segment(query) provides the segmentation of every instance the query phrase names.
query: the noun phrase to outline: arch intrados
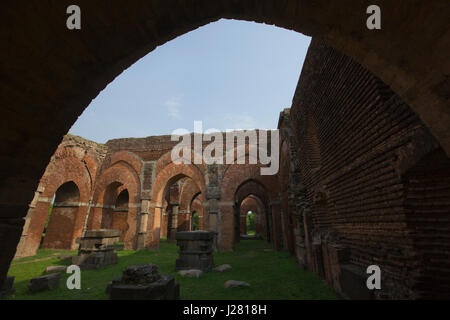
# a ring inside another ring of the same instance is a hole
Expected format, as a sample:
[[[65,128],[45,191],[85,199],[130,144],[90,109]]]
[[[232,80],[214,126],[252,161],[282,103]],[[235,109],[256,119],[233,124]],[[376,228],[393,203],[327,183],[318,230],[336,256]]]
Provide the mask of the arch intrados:
[[[173,163],[168,165],[160,172],[158,174],[155,180],[152,193],[152,199],[157,203],[162,204],[164,198],[167,191],[168,187],[177,181],[183,178],[190,178],[197,186],[199,190],[204,191],[204,185],[205,185],[202,173],[198,168],[192,165],[180,164],[175,164]]]

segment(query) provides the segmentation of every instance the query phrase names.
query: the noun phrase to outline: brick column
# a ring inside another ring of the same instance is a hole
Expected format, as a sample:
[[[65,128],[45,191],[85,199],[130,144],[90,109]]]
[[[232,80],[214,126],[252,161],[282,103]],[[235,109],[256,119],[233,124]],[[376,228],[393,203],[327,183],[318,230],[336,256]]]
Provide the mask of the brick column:
[[[138,216],[137,231],[136,237],[135,250],[143,250],[146,246],[146,242],[148,230],[148,222],[150,211],[150,198],[149,193],[142,192],[141,197],[141,201],[140,212]]]
[[[24,225],[23,229],[18,246],[16,252],[14,259],[19,258],[30,256],[32,256],[36,254],[35,250],[30,250],[30,246],[28,246],[28,236],[31,219],[35,211],[36,205],[38,201],[40,196],[45,189],[42,187],[38,187],[37,191],[36,191],[33,199],[29,206],[29,209],[25,218],[24,219]]]

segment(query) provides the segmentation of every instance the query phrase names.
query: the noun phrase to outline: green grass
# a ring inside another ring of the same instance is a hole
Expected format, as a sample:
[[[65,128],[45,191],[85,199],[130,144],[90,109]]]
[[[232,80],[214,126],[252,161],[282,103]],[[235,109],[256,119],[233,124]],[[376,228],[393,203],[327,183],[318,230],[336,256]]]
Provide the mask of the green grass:
[[[230,264],[233,270],[223,273],[208,272],[198,278],[181,277],[174,270],[176,260],[178,256],[176,245],[162,241],[159,251],[118,251],[119,259],[119,264],[98,270],[91,270],[81,271],[81,290],[68,290],[65,285],[68,274],[63,273],[60,287],[50,291],[33,294],[28,292],[27,285],[30,279],[42,275],[46,267],[52,265],[70,265],[70,259],[61,260],[56,257],[62,253],[49,250],[40,250],[37,256],[29,258],[50,258],[46,260],[23,263],[27,258],[15,261],[8,274],[16,277],[14,285],[16,289],[16,294],[6,299],[108,299],[105,290],[108,282],[121,275],[127,265],[151,263],[157,264],[161,273],[173,274],[180,285],[181,293],[181,299],[202,299],[206,300],[229,299],[243,300],[250,299],[336,299],[336,295],[333,290],[326,285],[311,272],[300,269],[293,258],[287,252],[278,252],[271,250],[270,244],[262,240],[249,240],[240,242],[234,252],[226,252],[214,253],[214,259],[215,265]],[[249,282],[251,288],[238,288],[224,289],[224,283],[228,280],[237,280]]]
[[[14,260],[13,261],[11,265],[14,266],[14,265],[23,264],[23,263],[37,260],[41,260],[45,259],[56,258],[61,255],[77,254],[77,251],[58,250],[46,249],[40,249],[36,255],[28,257],[18,259]]]

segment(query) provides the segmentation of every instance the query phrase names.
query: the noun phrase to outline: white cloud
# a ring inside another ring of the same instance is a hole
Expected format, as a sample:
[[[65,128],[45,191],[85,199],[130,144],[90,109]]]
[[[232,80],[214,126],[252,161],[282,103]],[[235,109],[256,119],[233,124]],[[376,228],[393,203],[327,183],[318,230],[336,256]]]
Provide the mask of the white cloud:
[[[181,104],[177,98],[171,98],[165,102],[165,106],[167,107],[168,112],[168,116],[172,118],[179,119],[181,115],[180,116],[180,111],[179,106],[180,108]]]
[[[229,114],[225,116],[225,127],[228,129],[236,130],[240,129],[244,130],[255,129],[257,128],[257,123],[255,119],[251,116],[242,114],[238,115],[231,115]]]

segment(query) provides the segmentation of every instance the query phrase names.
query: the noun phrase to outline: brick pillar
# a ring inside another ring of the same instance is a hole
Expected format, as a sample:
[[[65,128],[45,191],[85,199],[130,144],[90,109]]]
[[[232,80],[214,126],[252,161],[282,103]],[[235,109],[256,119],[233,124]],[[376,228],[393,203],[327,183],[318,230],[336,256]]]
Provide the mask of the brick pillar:
[[[191,215],[190,211],[186,210],[178,210],[178,231],[191,231],[192,224],[191,220]]]
[[[178,230],[178,218],[179,204],[177,203],[175,204],[171,204],[171,212],[169,215],[169,220],[170,218],[169,224],[170,228],[168,231],[167,240],[172,242],[176,241],[176,237],[175,237]]]

